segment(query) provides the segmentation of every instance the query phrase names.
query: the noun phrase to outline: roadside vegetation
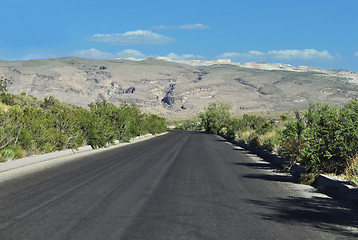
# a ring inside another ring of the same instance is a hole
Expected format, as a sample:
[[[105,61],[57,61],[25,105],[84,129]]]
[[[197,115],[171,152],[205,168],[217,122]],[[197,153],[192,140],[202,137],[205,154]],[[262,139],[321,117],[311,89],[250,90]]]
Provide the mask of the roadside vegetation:
[[[94,148],[104,147],[113,144],[116,139],[122,142],[129,141],[131,138],[149,133],[154,134],[165,132],[167,128],[165,119],[155,115],[142,113],[136,105],[123,102],[118,106],[103,100],[89,104],[89,108],[84,108],[62,103],[57,99],[52,96],[48,96],[44,100],[40,100],[32,96],[23,93],[16,95],[7,93],[7,85],[11,83],[0,76],[0,161],[5,161],[8,159],[20,158],[29,155],[51,152],[64,149],[76,149],[81,146],[89,144]]]
[[[214,102],[209,104],[205,111],[199,114],[196,120],[188,120],[177,125],[177,129],[204,130],[211,133],[224,135],[227,139],[234,140],[247,144],[251,147],[259,147],[278,154],[286,161],[288,168],[297,163],[306,168],[306,173],[302,178],[311,178],[321,173],[340,175],[345,175],[353,184],[358,185],[358,100],[354,100],[346,104],[340,108],[319,104],[311,104],[308,110],[304,111],[295,111],[294,117],[283,114],[276,119],[267,119],[260,116],[244,114],[242,117],[234,117],[231,111],[231,106],[222,102]]]

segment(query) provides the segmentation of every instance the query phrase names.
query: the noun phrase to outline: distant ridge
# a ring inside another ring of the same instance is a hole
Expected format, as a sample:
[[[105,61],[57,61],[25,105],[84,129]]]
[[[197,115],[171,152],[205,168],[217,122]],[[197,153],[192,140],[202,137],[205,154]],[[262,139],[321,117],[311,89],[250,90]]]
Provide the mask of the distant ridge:
[[[20,61],[0,61],[0,74],[14,82],[9,87],[9,92],[18,93],[24,92],[40,98],[50,95],[54,96],[62,101],[82,106],[86,106],[91,102],[104,98],[116,104],[124,101],[137,104],[143,111],[166,116],[175,116],[180,117],[191,116],[204,109],[210,101],[224,101],[232,104],[235,112],[274,111],[306,108],[311,102],[331,103],[340,105],[358,97],[358,73],[350,71],[301,66],[292,66],[287,64],[254,62],[244,63],[234,63],[227,59],[221,59],[210,61],[194,60],[176,61],[161,57],[141,59],[128,59],[96,60],[71,57],[40,60]]]

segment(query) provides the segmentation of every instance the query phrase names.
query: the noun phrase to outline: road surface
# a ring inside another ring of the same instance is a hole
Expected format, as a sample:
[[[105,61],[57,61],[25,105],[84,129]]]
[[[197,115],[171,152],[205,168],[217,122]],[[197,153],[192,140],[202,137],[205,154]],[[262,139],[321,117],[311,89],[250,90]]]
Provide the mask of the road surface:
[[[197,132],[174,132],[121,148],[113,149],[79,158],[54,167],[20,176],[0,183],[0,239],[6,240],[15,239],[39,240],[60,239],[87,240],[92,239],[284,239],[357,239],[358,218],[356,213],[322,194],[316,193],[313,188],[298,184],[289,175],[276,173],[267,162],[240,148],[233,146],[214,135]]]

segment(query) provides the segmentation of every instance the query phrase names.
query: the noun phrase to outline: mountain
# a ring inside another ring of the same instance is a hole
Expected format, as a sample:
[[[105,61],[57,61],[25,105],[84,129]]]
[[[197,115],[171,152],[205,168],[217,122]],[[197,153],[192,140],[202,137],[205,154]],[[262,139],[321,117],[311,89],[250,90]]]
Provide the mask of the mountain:
[[[228,60],[204,61],[174,61],[164,58],[148,58],[143,60],[131,59],[99,60],[76,58],[69,57],[41,60],[17,61],[0,61],[0,75],[14,82],[9,87],[9,92],[14,93],[24,92],[42,99],[47,96],[52,95],[62,101],[86,107],[89,103],[103,98],[118,105],[121,100],[137,104],[139,108],[145,112],[155,113],[163,116],[180,117],[189,116],[203,110],[210,101],[222,101],[231,103],[235,112],[246,112],[269,111],[300,109],[307,107],[310,102],[320,102],[340,105],[358,97],[358,73],[348,71],[289,65],[270,63],[233,63]]]

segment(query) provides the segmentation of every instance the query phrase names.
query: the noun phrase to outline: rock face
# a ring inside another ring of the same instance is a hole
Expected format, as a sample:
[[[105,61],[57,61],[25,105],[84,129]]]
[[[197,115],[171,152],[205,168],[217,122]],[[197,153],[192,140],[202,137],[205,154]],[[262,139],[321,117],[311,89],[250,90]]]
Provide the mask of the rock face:
[[[172,108],[175,102],[175,97],[173,97],[173,91],[176,85],[174,84],[170,84],[169,90],[167,92],[165,96],[161,101],[164,107],[169,108],[169,109]]]
[[[37,60],[12,62],[0,61],[0,75],[12,80],[13,84],[9,86],[9,92],[18,93],[24,92],[42,99],[47,96],[52,95],[62,101],[82,106],[86,106],[91,102],[99,100],[103,98],[116,104],[125,101],[136,104],[145,112],[155,113],[164,116],[184,116],[193,115],[202,110],[212,101],[222,101],[232,104],[235,112],[274,111],[306,108],[310,102],[330,103],[339,105],[358,97],[358,74],[354,72],[306,67],[293,67],[289,65],[265,63],[232,63],[226,60],[212,61],[208,62],[200,61],[176,62],[159,58],[150,58],[143,60],[118,59],[114,60],[93,60],[77,58],[58,58],[57,59]]]

